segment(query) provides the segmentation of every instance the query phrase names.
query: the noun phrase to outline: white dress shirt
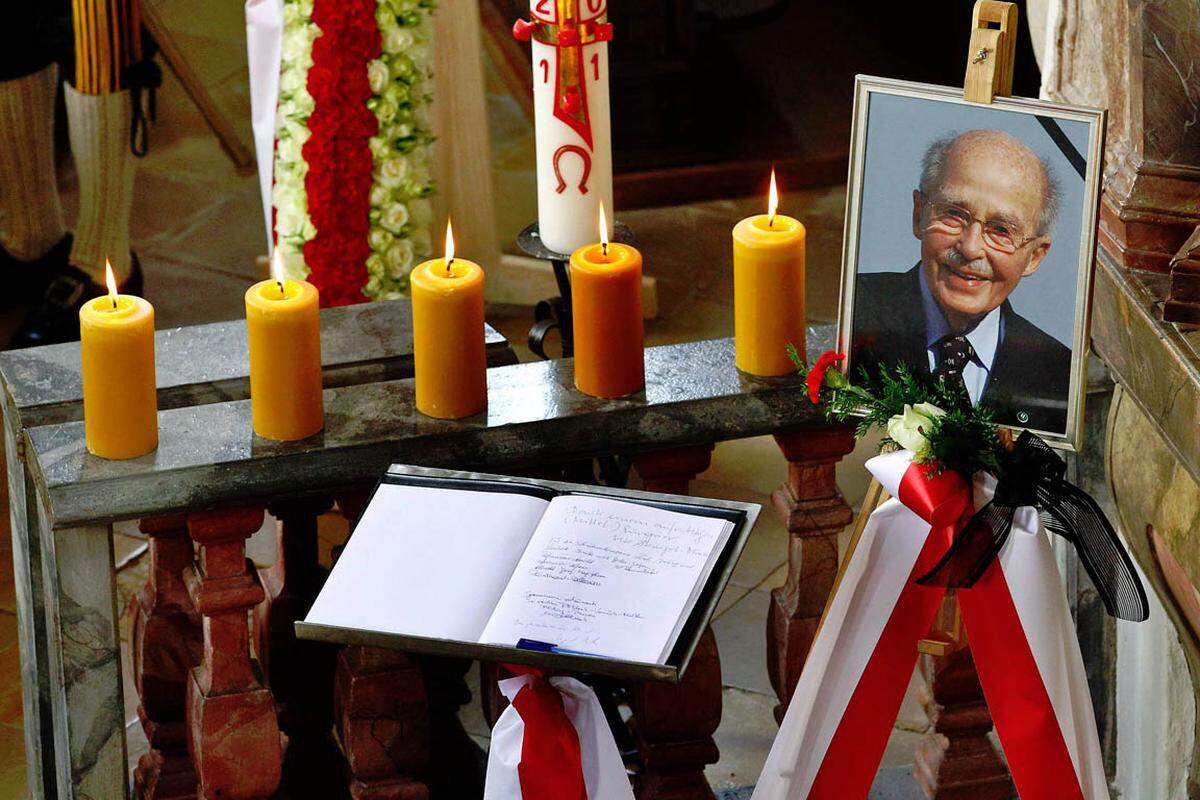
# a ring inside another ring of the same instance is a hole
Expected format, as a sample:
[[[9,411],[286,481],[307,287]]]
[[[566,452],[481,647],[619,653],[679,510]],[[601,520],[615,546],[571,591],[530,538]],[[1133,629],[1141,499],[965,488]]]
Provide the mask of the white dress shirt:
[[[962,374],[972,404],[977,404],[984,393],[997,350],[1003,337],[1003,321],[1000,306],[990,312],[971,329],[963,333],[974,350],[974,356],[964,368]],[[954,332],[948,322],[944,313],[931,294],[923,269],[918,269],[924,318],[929,369],[932,373],[936,368],[936,358],[933,346],[939,339]]]

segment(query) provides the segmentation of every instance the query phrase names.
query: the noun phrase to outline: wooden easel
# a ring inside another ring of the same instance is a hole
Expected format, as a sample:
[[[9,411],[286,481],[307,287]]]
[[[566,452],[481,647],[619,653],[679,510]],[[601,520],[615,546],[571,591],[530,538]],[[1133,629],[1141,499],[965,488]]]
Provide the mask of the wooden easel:
[[[964,99],[977,103],[990,104],[996,96],[1011,96],[1018,24],[1018,9],[1015,3],[995,0],[976,0],[973,16],[973,26],[968,52],[964,82]],[[967,643],[960,611],[951,589],[928,639],[921,639],[917,646],[920,653],[935,656],[944,656],[966,647]],[[876,480],[872,477],[829,596],[830,602],[837,593],[850,560],[855,552],[869,516],[890,496]],[[819,634],[830,605],[828,600],[813,639]]]

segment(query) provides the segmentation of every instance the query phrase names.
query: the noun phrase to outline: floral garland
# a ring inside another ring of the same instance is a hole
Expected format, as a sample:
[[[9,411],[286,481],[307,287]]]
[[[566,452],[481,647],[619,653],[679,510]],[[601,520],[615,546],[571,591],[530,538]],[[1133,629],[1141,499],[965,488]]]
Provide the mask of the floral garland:
[[[835,422],[859,417],[856,435],[859,439],[875,427],[887,432],[880,449],[896,447],[913,451],[915,463],[927,465],[934,473],[948,468],[969,476],[983,470],[1001,479],[1011,464],[1012,438],[1009,430],[998,428],[987,408],[973,408],[962,381],[948,381],[940,377],[922,378],[902,363],[890,370],[880,365],[877,376],[860,369],[860,381],[857,385],[835,368],[846,356],[832,351],[826,352],[809,368],[793,347],[789,346],[788,353],[806,383],[810,401],[814,404],[823,403],[826,416]]]
[[[408,273],[416,258],[430,256],[432,211],[427,198],[433,192],[427,149],[432,140],[427,115],[432,0],[285,0],[274,196],[276,237],[289,277],[306,277],[318,287],[324,305],[339,305],[368,299],[392,299],[407,291]]]
[[[431,98],[426,87],[432,76],[429,64],[433,0],[381,0],[376,16],[382,39],[382,54],[368,65],[368,79],[373,95],[367,103],[378,121],[378,134],[370,140],[376,181],[370,195],[370,255],[365,262],[369,278],[363,292],[375,298],[394,299],[407,293],[410,272],[414,262],[432,257],[433,249],[430,228],[433,222],[433,209],[427,197],[433,192],[427,147],[433,142],[427,109]]]

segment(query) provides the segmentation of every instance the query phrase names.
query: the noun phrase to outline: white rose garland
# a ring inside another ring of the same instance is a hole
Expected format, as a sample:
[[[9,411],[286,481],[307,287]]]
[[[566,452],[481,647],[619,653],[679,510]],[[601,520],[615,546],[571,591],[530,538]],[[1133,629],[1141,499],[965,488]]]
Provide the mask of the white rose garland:
[[[427,198],[434,192],[429,165],[429,146],[433,139],[427,113],[431,88],[431,41],[433,0],[378,0],[376,19],[380,29],[382,55],[367,66],[372,96],[367,103],[379,122],[378,134],[370,140],[375,182],[370,195],[370,245],[372,252],[365,265],[369,277],[362,291],[374,299],[393,299],[407,294],[411,265],[432,256],[432,208]],[[286,275],[299,279],[308,275],[302,249],[317,233],[308,213],[305,180],[309,169],[301,150],[311,134],[307,124],[316,104],[307,90],[307,76],[312,64],[312,45],[321,32],[312,21],[313,0],[285,0],[273,200],[278,248],[282,254]]]
[[[371,140],[376,182],[371,194],[371,256],[365,262],[370,278],[364,290],[372,298],[386,299],[407,294],[411,268],[415,263],[433,256],[429,229],[433,216],[428,197],[434,191],[429,166],[429,146],[433,140],[427,116],[431,76],[432,0],[380,0],[376,16],[380,29],[382,53],[368,68],[373,97],[367,102],[379,122],[378,134]]]

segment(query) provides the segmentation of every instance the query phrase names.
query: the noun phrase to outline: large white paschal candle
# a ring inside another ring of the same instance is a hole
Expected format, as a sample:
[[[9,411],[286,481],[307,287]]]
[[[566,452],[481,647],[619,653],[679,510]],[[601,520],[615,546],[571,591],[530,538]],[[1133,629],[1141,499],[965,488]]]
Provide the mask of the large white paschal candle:
[[[613,209],[612,166],[607,46],[613,33],[607,21],[607,0],[531,0],[531,21],[518,20],[513,29],[517,39],[531,41],[532,53],[540,238],[547,248],[565,254],[595,241],[595,221],[601,204]]]

